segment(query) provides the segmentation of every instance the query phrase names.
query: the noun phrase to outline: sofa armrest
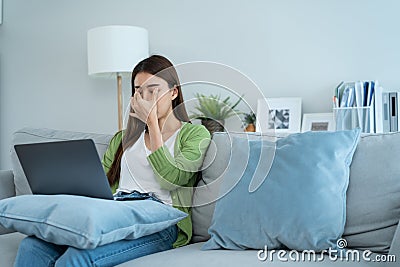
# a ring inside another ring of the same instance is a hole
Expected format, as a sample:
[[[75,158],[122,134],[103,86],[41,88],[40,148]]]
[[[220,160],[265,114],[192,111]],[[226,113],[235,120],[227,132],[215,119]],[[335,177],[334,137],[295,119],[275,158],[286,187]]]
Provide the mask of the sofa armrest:
[[[0,200],[5,198],[9,198],[10,197],[15,196],[15,191],[14,182],[13,177],[14,179],[13,172],[10,170],[0,170]]]
[[[10,170],[4,171],[6,170],[0,170],[0,200],[3,199],[15,196],[15,189],[14,185],[13,172]],[[15,231],[11,230],[10,230],[0,226],[0,235],[10,233]]]
[[[390,247],[389,254],[391,255],[395,255],[397,262],[400,258],[400,222],[399,222],[396,229],[392,242]]]

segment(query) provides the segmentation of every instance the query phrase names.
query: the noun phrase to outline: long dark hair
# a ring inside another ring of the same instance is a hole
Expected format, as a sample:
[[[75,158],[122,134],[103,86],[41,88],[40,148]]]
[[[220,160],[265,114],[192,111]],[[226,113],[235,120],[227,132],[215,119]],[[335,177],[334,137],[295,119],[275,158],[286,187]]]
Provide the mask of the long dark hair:
[[[158,55],[153,55],[138,63],[133,70],[131,79],[132,97],[135,92],[134,81],[137,74],[142,72],[154,75],[164,80],[168,83],[168,87],[171,88],[175,86],[178,90],[178,95],[172,102],[173,113],[177,119],[181,121],[190,122],[184,103],[179,79],[176,70],[171,62],[165,57]],[[143,131],[147,129],[147,125],[139,119],[130,116],[128,120],[127,127],[123,134],[122,141],[117,150],[112,164],[107,174],[108,180],[110,185],[114,185],[120,179],[120,168],[123,151],[132,146],[138,139]],[[132,106],[129,112],[133,112]]]

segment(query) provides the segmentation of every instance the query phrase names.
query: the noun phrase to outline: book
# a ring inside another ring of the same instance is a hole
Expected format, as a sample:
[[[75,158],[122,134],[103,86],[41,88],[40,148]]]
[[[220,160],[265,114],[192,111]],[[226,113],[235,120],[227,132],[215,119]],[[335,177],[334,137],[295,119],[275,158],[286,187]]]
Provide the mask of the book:
[[[367,87],[365,98],[365,101],[364,101],[366,109],[363,109],[365,119],[364,122],[364,132],[374,133],[375,131],[375,126],[374,105],[374,98],[375,82],[371,81],[368,81],[367,83],[366,81]]]
[[[369,100],[368,98],[369,104],[367,105],[373,105],[372,102],[374,97],[376,85],[376,82],[374,81],[370,81],[370,87],[369,96]]]
[[[369,108],[369,114],[368,112],[369,119],[367,123],[366,121],[366,125],[368,125],[368,132],[370,133],[374,133],[376,132],[375,123],[375,98],[373,97],[372,96]]]
[[[368,82],[364,82],[363,85],[363,105],[361,106],[368,106],[368,96],[369,84]]]
[[[374,100],[375,104],[375,132],[378,133],[383,133],[383,98],[382,100],[383,89],[378,83],[376,80],[375,83]]]
[[[339,99],[340,107],[348,107],[348,103],[350,95],[350,87],[346,84],[344,87],[343,91]]]
[[[344,81],[341,81],[335,89],[335,96],[338,100],[340,97],[340,91],[344,83]]]
[[[383,132],[390,132],[390,113],[389,96],[389,92],[382,92],[382,117],[383,119],[382,124],[383,128]]]
[[[344,83],[342,80],[339,85],[336,87],[335,91],[335,95],[337,99],[338,103],[338,108],[340,105],[340,100],[341,100],[344,88]]]
[[[398,129],[398,125],[397,104],[398,100],[397,99],[397,92],[390,92],[389,94],[389,98],[390,124],[390,132],[396,132]]]
[[[399,115],[400,109],[400,92],[396,92],[397,94],[397,119],[398,117],[397,124],[397,131],[400,131],[400,113]]]

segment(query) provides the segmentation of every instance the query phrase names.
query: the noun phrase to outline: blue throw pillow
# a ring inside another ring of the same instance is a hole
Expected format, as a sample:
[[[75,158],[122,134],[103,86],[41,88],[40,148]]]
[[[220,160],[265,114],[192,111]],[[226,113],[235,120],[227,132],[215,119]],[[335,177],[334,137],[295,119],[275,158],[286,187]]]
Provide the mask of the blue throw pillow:
[[[151,200],[125,201],[116,201],[69,195],[24,195],[5,199],[0,201],[0,224],[7,228],[12,228],[26,235],[33,235],[48,242],[60,245],[67,245],[82,249],[90,249],[116,241],[124,239],[134,239],[160,231],[172,225],[185,218],[187,214],[167,205]]]
[[[328,132],[309,132],[291,135],[275,142],[261,141],[252,141],[242,138],[233,138],[232,156],[229,166],[222,178],[220,198],[217,202],[209,231],[211,238],[203,245],[202,249],[262,249],[266,246],[270,249],[277,249],[286,248],[298,250],[311,250],[320,251],[331,248],[336,248],[336,243],[343,233],[346,219],[346,192],[349,180],[349,167],[360,136],[360,129],[348,131]]]

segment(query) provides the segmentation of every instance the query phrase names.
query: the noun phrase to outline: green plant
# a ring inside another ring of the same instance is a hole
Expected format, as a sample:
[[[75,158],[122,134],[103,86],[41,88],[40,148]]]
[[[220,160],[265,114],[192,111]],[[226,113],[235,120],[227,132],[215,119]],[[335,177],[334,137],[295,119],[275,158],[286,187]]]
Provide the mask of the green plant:
[[[247,125],[252,124],[254,124],[256,121],[256,115],[252,112],[248,113],[250,114],[245,114],[244,118],[243,119],[243,120]]]
[[[189,117],[192,119],[199,119],[206,120],[210,119],[222,121],[237,114],[243,114],[238,110],[234,108],[239,104],[242,99],[243,95],[232,105],[230,101],[230,97],[228,96],[222,101],[220,95],[212,95],[208,96],[201,94],[197,93],[196,96],[198,100],[198,105],[194,108],[199,112],[194,113]]]

